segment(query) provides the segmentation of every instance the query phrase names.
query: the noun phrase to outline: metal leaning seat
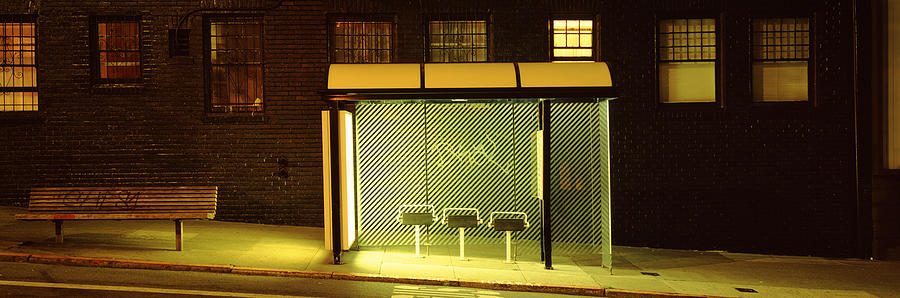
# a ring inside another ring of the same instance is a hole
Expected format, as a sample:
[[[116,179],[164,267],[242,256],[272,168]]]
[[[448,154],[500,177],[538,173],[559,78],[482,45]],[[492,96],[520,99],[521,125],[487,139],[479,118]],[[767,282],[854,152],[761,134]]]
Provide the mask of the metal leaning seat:
[[[465,257],[465,234],[464,229],[477,227],[482,221],[476,208],[446,208],[442,210],[442,223],[451,228],[458,228],[460,243],[460,255],[459,260],[467,260]],[[454,211],[454,213],[464,213],[462,214],[452,214],[448,215],[448,211]],[[474,214],[470,213],[474,212]]]
[[[435,218],[433,205],[401,205],[398,209],[397,221],[402,225],[413,225],[415,228],[415,257],[422,257],[420,254],[420,227],[423,226],[431,225]],[[423,210],[428,210],[428,212],[421,212]],[[413,210],[420,211],[420,212],[413,212]]]
[[[522,212],[491,212],[490,217],[489,226],[495,230],[505,232],[506,240],[506,263],[514,263],[511,251],[511,233],[515,231],[522,231],[529,226],[527,219],[527,214]],[[510,216],[501,218],[499,217],[495,218],[495,215],[501,215]]]

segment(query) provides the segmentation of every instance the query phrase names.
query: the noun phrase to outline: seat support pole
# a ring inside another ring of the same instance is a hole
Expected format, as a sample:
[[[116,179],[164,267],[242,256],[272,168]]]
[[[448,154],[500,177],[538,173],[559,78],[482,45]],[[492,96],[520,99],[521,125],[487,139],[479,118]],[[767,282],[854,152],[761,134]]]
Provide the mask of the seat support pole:
[[[459,229],[460,245],[460,255],[459,260],[463,261],[467,260],[465,257],[465,235],[464,228],[459,226],[458,231]]]
[[[176,244],[175,250],[178,251],[182,251],[182,240],[183,228],[182,221],[180,220],[174,220],[175,226],[175,246]]]
[[[511,231],[505,231],[506,241],[506,263],[513,263],[511,256]]]
[[[61,220],[54,220],[55,228],[55,242],[58,244],[62,244],[63,242],[62,225],[63,221]]]
[[[421,257],[420,252],[420,225],[415,225],[415,257],[417,257],[417,258]]]

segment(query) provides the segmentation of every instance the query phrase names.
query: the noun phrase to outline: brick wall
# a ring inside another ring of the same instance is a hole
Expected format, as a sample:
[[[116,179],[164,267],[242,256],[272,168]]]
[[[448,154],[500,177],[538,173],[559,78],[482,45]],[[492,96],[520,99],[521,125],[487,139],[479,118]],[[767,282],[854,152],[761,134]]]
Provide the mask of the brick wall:
[[[59,185],[154,185],[167,184],[218,185],[220,189],[220,220],[320,226],[322,222],[319,110],[323,107],[316,92],[324,86],[327,57],[326,13],[387,13],[397,15],[397,62],[422,62],[425,13],[491,13],[494,61],[548,61],[547,18],[556,13],[599,13],[602,60],[607,61],[622,95],[611,104],[614,244],[623,245],[807,255],[856,256],[852,88],[851,2],[834,0],[790,2],[765,0],[752,2],[699,0],[511,1],[367,1],[363,0],[285,1],[280,8],[265,13],[265,117],[213,117],[204,111],[201,15],[191,18],[191,56],[168,58],[167,32],[185,12],[200,7],[192,1],[155,1],[79,2],[43,0],[38,8],[3,4],[0,13],[36,12],[39,18],[40,110],[38,118],[1,125],[0,164],[0,205],[24,205],[28,187]],[[656,97],[654,24],[656,13],[699,10],[725,13],[718,33],[724,35],[724,108],[659,104]],[[749,92],[749,16],[774,7],[784,10],[810,7],[816,14],[816,105],[753,104]],[[103,88],[91,85],[89,75],[88,19],[93,14],[142,15],[144,79],[138,86]]]

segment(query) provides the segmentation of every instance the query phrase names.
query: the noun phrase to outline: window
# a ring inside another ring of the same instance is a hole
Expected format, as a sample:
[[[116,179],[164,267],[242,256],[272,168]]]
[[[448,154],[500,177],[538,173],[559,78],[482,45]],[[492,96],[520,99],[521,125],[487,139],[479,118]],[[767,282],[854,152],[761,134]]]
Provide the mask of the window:
[[[432,62],[482,62],[488,60],[487,32],[486,21],[433,21],[429,22],[428,30],[429,46],[429,60]]]
[[[208,49],[207,56],[208,62],[209,106],[211,112],[252,112],[263,111],[263,99],[262,22],[260,18],[254,17],[230,17],[226,18],[213,18],[208,20]]]
[[[659,94],[661,102],[666,103],[699,102],[716,102],[716,62],[717,58],[716,33],[716,20],[711,18],[702,19],[668,19],[660,21],[658,35],[658,62]]]
[[[884,59],[885,65],[884,73],[885,77],[883,82],[886,93],[884,97],[883,109],[886,111],[883,113],[884,121],[883,132],[884,136],[883,140],[884,144],[884,166],[889,169],[900,169],[900,3],[893,1],[885,1],[886,14],[884,30],[886,34],[884,35],[886,47]]]
[[[807,101],[809,97],[809,90],[810,28],[809,18],[770,18],[768,19],[753,19],[752,24],[752,52],[753,56],[752,75],[752,93],[754,101],[768,102],[775,101]]]
[[[585,60],[590,61],[594,60],[593,41],[593,21],[589,19],[556,19],[552,21],[552,61],[577,60]]]
[[[338,21],[332,23],[332,48],[331,63],[390,63],[392,59],[392,22],[386,21]]]
[[[135,82],[140,80],[141,76],[140,26],[137,18],[101,18],[93,21],[92,36],[94,42],[92,46],[95,50],[93,56],[93,62],[94,76],[99,83]]]
[[[36,52],[35,47],[36,27],[34,21],[23,18],[21,19],[5,18],[0,20],[0,112],[9,111],[38,111],[38,105]]]

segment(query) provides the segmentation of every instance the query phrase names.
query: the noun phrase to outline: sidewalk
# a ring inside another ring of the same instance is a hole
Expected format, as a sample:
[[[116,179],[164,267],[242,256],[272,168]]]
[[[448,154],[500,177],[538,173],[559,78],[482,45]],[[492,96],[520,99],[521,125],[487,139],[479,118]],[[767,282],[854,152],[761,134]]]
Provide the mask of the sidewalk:
[[[601,293],[610,296],[634,296],[643,292],[674,293],[702,296],[751,297],[813,297],[832,296],[855,297],[900,297],[900,262],[883,262],[852,259],[834,259],[623,247],[614,247],[613,275],[605,268],[599,267],[599,258],[554,258],[554,270],[545,270],[540,262],[530,256],[520,258],[517,264],[504,264],[502,256],[488,249],[467,246],[468,262],[457,261],[457,247],[431,246],[428,258],[413,258],[411,246],[371,247],[344,253],[344,265],[330,265],[330,254],[323,249],[323,229],[316,228],[207,221],[184,221],[184,251],[174,251],[173,224],[169,221],[69,221],[64,224],[65,244],[54,244],[53,224],[45,221],[25,222],[13,220],[13,214],[26,212],[24,208],[0,207],[0,253],[20,253],[32,256],[32,261],[47,262],[64,259],[44,255],[143,261],[152,261],[156,264],[197,264],[206,270],[247,274],[271,272],[297,276],[409,282],[429,282],[454,285],[514,289],[519,285],[530,291],[541,291],[540,285],[555,285],[546,291],[591,294]],[[100,266],[114,262],[72,258]],[[740,292],[736,288],[752,289],[757,292]],[[566,289],[584,289],[573,292]]]

